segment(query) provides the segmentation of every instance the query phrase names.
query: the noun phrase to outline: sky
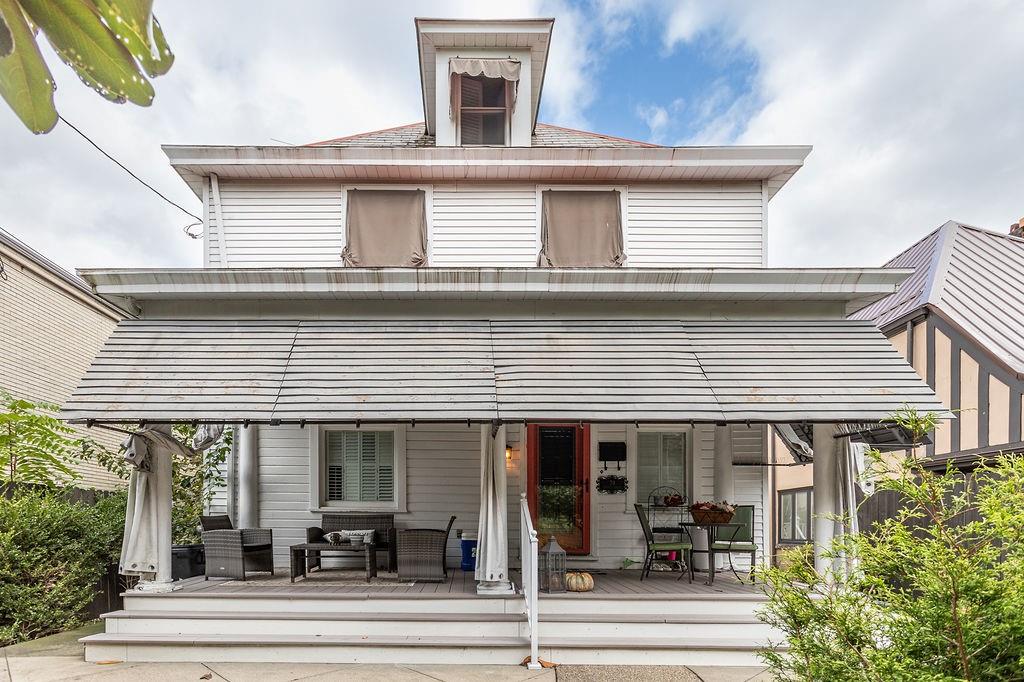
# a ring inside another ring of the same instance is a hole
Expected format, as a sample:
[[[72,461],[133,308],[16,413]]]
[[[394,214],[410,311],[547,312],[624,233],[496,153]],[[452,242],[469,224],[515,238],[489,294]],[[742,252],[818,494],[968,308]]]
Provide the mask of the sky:
[[[806,144],[815,147],[805,165],[769,205],[765,226],[769,267],[877,266],[949,219],[1002,231],[1024,215],[1024,6],[1022,1],[896,0],[847,3],[794,0],[753,2],[509,0],[500,4],[463,1],[366,3],[260,0],[156,0],[156,11],[177,59],[169,74],[154,81],[157,97],[149,108],[107,103],[83,85],[47,48],[43,48],[57,83],[56,102],[61,114],[129,168],[189,211],[201,215],[200,202],[169,167],[160,144],[298,144],[423,120],[413,16],[482,18],[552,16],[556,18],[540,121],[667,145]],[[32,136],[0,101],[0,225],[65,267],[199,267],[202,245],[182,232],[191,219],[150,193],[62,124],[46,136]]]

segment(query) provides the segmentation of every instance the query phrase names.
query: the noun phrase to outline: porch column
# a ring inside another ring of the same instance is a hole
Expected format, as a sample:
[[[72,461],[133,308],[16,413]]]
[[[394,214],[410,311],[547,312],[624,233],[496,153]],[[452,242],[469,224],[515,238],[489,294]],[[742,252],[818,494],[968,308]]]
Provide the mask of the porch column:
[[[258,428],[254,425],[244,425],[234,430],[238,445],[237,449],[238,457],[237,470],[238,492],[237,515],[236,521],[238,528],[259,528],[258,501]]]
[[[714,433],[713,494],[716,501],[728,501],[735,504],[735,491],[733,467],[731,430],[728,424],[716,424]]]
[[[714,432],[713,457],[713,491],[714,501],[727,501],[735,505],[735,491],[731,431],[729,424],[716,424]],[[716,570],[720,565],[724,566],[727,560],[724,556],[718,555],[716,559]]]
[[[831,546],[835,532],[834,522],[829,516],[836,513],[837,487],[837,470],[835,425],[830,423],[822,424],[815,423],[813,427],[813,502],[812,529],[814,557],[814,568],[820,574],[824,574],[831,566],[831,562],[823,555]]]
[[[513,590],[508,575],[507,495],[505,461],[506,431],[505,425],[483,424],[481,428],[481,475],[478,541],[475,576],[478,594],[511,594]]]

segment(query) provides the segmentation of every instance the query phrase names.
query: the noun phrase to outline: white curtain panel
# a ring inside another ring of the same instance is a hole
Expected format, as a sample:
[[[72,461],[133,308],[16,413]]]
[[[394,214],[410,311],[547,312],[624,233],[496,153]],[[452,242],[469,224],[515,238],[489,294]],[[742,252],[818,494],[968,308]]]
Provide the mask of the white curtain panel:
[[[478,543],[475,576],[476,581],[500,582],[508,580],[508,553],[505,511],[506,497],[505,447],[506,439],[506,426],[500,425],[492,438],[492,427],[485,423],[481,428],[481,467],[480,510],[478,530]]]
[[[150,488],[150,472],[139,469],[133,469],[130,474],[124,533],[118,572],[123,575],[131,575],[150,579],[156,574],[158,561],[157,516]]]
[[[196,452],[169,435],[153,428],[143,429],[128,437],[122,447],[131,452],[145,452],[145,456],[139,459],[130,474],[126,514],[119,569],[120,574],[140,576],[145,579],[152,579],[159,569],[158,526],[159,512],[154,491],[156,484],[156,475],[153,471],[154,457],[170,457],[175,453],[195,456]]]

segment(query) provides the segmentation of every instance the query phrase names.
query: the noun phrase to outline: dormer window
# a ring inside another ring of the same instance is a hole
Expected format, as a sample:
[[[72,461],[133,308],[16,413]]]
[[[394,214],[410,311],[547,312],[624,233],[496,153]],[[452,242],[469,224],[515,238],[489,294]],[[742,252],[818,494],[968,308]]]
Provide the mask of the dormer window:
[[[520,63],[515,60],[452,58],[450,62],[452,114],[456,126],[459,143],[463,146],[505,146],[509,144],[511,133],[510,129],[520,71]]]

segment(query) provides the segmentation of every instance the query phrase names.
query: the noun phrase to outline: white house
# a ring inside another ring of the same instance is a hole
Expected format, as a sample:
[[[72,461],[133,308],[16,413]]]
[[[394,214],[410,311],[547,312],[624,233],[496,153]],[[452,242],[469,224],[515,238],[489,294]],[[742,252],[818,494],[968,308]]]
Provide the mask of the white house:
[[[647,507],[653,488],[669,485],[689,501],[722,499],[754,506],[753,535],[761,557],[768,553],[765,433],[772,423],[807,422],[827,441],[840,423],[877,421],[904,404],[940,410],[935,395],[871,323],[846,320],[847,314],[894,292],[909,272],[891,269],[768,269],[763,258],[769,201],[800,168],[810,146],[665,147],[552,126],[537,122],[553,20],[465,21],[428,19],[416,21],[425,122],[301,146],[167,146],[169,162],[204,203],[204,269],[84,270],[97,294],[136,311],[139,319],[121,323],[65,408],[66,418],[93,423],[217,422],[238,425],[239,444],[219,506],[240,526],[273,529],[275,564],[287,571],[290,550],[327,511],[392,513],[397,528],[442,528],[453,514],[457,530],[480,532],[481,579],[453,570],[445,583],[320,587],[197,580],[169,593],[128,593],[125,611],[109,615],[106,632],[86,639],[88,659],[415,661],[518,662],[533,651],[558,662],[749,662],[770,633],[751,616],[760,596],[756,588],[723,577],[713,585],[621,569],[644,559],[646,545],[634,503]],[[534,527],[543,542],[554,532],[569,553],[569,567],[595,572],[594,593],[536,596]],[[817,510],[836,510],[834,453],[816,459]],[[599,493],[597,479],[607,472],[627,477],[627,492]],[[571,512],[556,522],[537,509],[560,494]],[[449,565],[458,565],[459,542],[454,532],[448,542]],[[625,452],[625,461],[607,461],[604,452]]]

